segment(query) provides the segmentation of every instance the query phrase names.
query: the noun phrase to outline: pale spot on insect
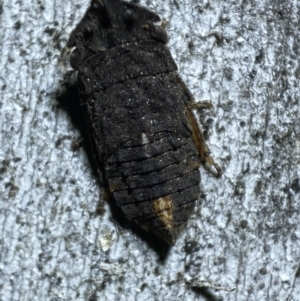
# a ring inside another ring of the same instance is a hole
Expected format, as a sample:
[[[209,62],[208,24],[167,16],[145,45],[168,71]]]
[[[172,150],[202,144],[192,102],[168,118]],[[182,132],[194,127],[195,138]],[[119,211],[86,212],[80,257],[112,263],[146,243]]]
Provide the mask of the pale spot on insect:
[[[146,144],[150,143],[149,139],[147,137],[146,133],[142,133],[141,137],[142,135],[142,144]]]
[[[167,229],[171,230],[173,226],[173,203],[172,199],[170,195],[166,195],[168,196],[161,197],[154,200],[153,201],[153,207],[155,212],[158,216]]]

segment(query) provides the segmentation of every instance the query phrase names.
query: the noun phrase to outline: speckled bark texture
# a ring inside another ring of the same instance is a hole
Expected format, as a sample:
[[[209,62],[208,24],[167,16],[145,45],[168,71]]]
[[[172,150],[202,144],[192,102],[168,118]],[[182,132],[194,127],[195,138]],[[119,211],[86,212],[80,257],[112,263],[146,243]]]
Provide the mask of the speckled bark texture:
[[[67,114],[55,99],[64,76],[71,68],[68,63],[69,56],[64,49],[71,31],[75,28],[89,5],[89,1],[65,2],[4,1],[0,8],[1,15],[0,102],[0,232],[0,300],[236,300],[240,301],[249,300],[299,300],[300,227],[299,218],[300,205],[299,84],[299,3],[294,1],[139,1],[168,21],[169,47],[184,81],[198,100],[212,100],[214,111],[200,116],[211,150],[223,169],[222,180],[217,180],[202,170],[201,200],[174,246],[162,255],[157,246],[116,222],[107,202],[103,216],[95,214],[97,201],[104,196],[83,149],[71,150],[71,144],[81,136]],[[232,292],[192,288],[200,280],[229,288],[236,287]]]

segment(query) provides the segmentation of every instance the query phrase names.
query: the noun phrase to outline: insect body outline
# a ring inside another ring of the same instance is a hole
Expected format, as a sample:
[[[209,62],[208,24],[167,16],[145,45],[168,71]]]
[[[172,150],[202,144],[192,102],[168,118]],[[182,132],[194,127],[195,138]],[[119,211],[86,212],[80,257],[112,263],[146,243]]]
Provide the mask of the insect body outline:
[[[217,176],[221,175],[221,170],[211,157],[193,111],[195,104],[194,99],[177,72],[177,67],[166,45],[167,35],[163,28],[155,24],[160,20],[159,16],[143,7],[120,0],[93,0],[86,14],[70,36],[68,46],[74,48],[71,57],[71,66],[78,71],[79,93],[90,139],[96,157],[103,164],[110,191],[126,216],[144,229],[152,232],[169,244],[174,244],[175,240],[194,208],[200,193],[200,176],[199,169],[200,165],[214,171]]]

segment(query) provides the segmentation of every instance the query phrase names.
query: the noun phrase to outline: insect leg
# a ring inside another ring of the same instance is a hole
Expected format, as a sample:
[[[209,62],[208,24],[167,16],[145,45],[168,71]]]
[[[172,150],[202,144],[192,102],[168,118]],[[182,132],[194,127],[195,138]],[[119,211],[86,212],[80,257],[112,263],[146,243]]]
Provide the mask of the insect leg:
[[[195,110],[212,109],[213,107],[213,106],[210,100],[205,100],[198,102],[196,102],[195,98],[180,76],[177,73],[176,78],[177,82],[180,84],[183,90],[189,101],[189,106],[190,104],[191,109]]]
[[[187,107],[186,114],[190,125],[192,130],[192,135],[193,141],[198,150],[199,156],[202,164],[204,168],[214,175],[216,177],[217,177],[221,176],[222,172],[221,168],[219,166],[210,155],[210,151],[205,141],[201,130],[198,124],[196,117],[191,109],[192,108]]]
[[[188,98],[190,104],[187,104],[186,115],[192,130],[192,135],[193,141],[198,150],[199,156],[203,167],[211,173],[216,177],[221,177],[222,171],[220,167],[214,160],[211,156],[209,148],[205,141],[200,127],[197,121],[197,119],[192,109],[210,109],[213,107],[210,101],[204,101],[197,103],[194,97],[188,88],[179,75],[177,75],[177,82],[181,85],[184,92]]]

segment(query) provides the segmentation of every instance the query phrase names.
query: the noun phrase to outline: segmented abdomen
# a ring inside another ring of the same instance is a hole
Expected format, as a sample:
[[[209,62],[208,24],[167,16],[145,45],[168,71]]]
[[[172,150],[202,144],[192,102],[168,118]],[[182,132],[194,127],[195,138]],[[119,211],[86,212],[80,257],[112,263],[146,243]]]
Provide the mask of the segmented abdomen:
[[[190,125],[186,115],[186,111],[189,100],[178,80],[175,64],[165,46],[150,41],[146,46],[142,44],[137,45],[140,49],[135,51],[125,46],[119,46],[105,54],[100,54],[104,61],[109,60],[109,68],[115,69],[117,61],[134,60],[132,53],[142,54],[154,57],[162,53],[159,64],[153,60],[153,66],[143,66],[141,56],[137,60],[137,64],[111,77],[108,69],[101,70],[96,64],[93,68],[94,79],[87,77],[82,68],[79,74],[83,101],[90,130],[96,146],[99,157],[104,163],[106,177],[117,204],[121,207],[126,216],[145,229],[150,230],[166,241],[173,243],[181,227],[189,217],[199,196],[199,188],[200,176],[199,172],[200,160],[195,146],[192,140]],[[158,47],[165,49],[165,52],[157,51]],[[103,60],[100,66],[105,67]]]
[[[192,212],[196,201],[199,196],[199,185],[200,177],[199,170],[200,162],[193,143],[187,137],[178,137],[173,133],[167,132],[163,132],[166,136],[162,138],[155,135],[150,136],[145,133],[141,133],[141,140],[144,144],[132,146],[132,141],[120,147],[112,157],[105,163],[105,171],[108,181],[110,189],[113,193],[117,203],[122,209],[126,216],[134,221],[144,228],[153,232],[162,233],[167,237],[171,237],[176,236],[181,227],[186,221]]]

